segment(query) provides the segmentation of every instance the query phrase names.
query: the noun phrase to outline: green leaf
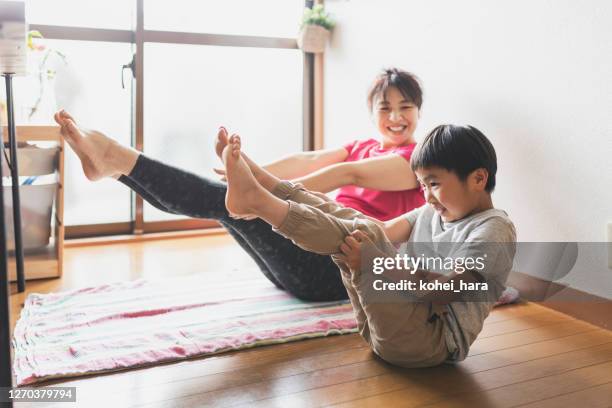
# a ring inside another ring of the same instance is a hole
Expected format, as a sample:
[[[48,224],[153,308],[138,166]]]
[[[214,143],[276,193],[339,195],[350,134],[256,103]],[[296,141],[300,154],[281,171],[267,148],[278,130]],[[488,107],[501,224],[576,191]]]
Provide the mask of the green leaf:
[[[306,7],[304,10],[300,27],[302,28],[306,25],[316,25],[321,26],[328,30],[332,29],[335,23],[331,18],[328,13],[326,13],[323,4],[317,4],[311,9]]]

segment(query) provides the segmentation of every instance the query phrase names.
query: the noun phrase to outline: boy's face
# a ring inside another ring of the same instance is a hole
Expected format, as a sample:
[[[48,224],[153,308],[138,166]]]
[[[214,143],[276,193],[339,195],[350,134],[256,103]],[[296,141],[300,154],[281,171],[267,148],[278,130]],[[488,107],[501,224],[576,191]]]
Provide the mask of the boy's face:
[[[482,181],[483,174],[482,170],[477,170],[470,174],[465,181],[460,180],[455,173],[439,167],[421,168],[415,171],[417,178],[423,189],[426,201],[438,212],[444,222],[450,222],[459,220],[469,215],[478,209],[482,193],[486,184],[486,171],[484,179]]]

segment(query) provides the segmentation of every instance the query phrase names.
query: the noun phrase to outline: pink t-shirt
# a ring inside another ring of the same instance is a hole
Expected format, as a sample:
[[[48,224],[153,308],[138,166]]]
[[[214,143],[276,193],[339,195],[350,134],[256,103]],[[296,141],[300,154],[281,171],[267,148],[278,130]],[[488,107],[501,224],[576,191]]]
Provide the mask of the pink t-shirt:
[[[422,206],[426,202],[420,188],[400,191],[381,191],[352,186],[341,187],[335,200],[347,207],[353,208],[371,217],[384,221],[392,219],[408,212],[415,208]],[[398,154],[409,162],[416,144],[386,149],[380,146],[380,142],[374,139],[355,141],[344,146],[349,154],[345,161],[347,162],[382,156],[390,154]]]

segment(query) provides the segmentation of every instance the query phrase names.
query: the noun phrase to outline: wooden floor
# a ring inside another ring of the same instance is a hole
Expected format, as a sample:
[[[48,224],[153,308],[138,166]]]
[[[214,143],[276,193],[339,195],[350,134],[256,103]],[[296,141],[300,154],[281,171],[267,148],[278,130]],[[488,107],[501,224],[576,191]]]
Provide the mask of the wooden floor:
[[[77,404],[61,403],[57,407],[202,407],[206,406],[291,407],[337,406],[356,407],[515,407],[612,407],[612,333],[535,304],[530,303],[503,307],[494,310],[466,360],[454,366],[447,365],[429,369],[399,369],[379,361],[357,335],[336,336],[265,347],[148,368],[46,384],[77,387]],[[65,271],[63,279],[29,282],[27,292],[47,292],[100,284],[120,280],[207,273],[214,280],[241,279],[247,272],[253,274],[253,263],[227,235],[68,249],[65,254]],[[13,325],[20,312],[25,294],[11,295]],[[19,403],[18,407],[47,407],[53,405],[41,403]]]

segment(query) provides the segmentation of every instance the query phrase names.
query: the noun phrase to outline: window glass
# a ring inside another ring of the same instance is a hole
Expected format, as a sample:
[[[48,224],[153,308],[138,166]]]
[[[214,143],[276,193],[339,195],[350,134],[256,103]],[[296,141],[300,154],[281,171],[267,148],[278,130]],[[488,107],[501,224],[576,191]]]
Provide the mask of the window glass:
[[[213,150],[214,137],[220,124],[226,126],[230,132],[238,132],[243,137],[244,149],[256,160],[263,163],[302,150],[302,78],[303,64],[301,51],[290,49],[266,49],[186,45],[146,44],[145,51],[144,149],[146,154],[165,162],[203,176],[219,179],[211,169],[221,165]],[[152,221],[178,218],[157,210],[149,205],[145,205],[145,221]]]
[[[70,26],[80,27],[118,29],[130,30],[133,26],[135,1],[117,0],[92,1],[74,0],[26,0],[26,7],[27,19],[30,24],[36,24]]]
[[[132,54],[131,44],[54,40],[44,40],[45,50],[30,53],[28,61],[29,76],[15,78],[14,85],[16,124],[54,124],[53,113],[59,108],[64,108],[74,116],[80,126],[100,130],[116,139],[120,143],[130,146],[131,136],[131,87],[128,79],[126,89],[122,89],[120,73],[122,65],[130,61]],[[64,218],[67,225],[91,224],[130,221],[130,191],[120,183],[112,179],[95,182],[88,181],[83,174],[79,160],[71,149],[66,144],[65,161],[65,210]]]
[[[304,7],[304,0],[260,0],[256,1],[246,0],[175,0],[170,3],[166,0],[146,0],[144,4],[145,28],[152,30],[195,32],[242,35],[267,36],[293,38],[297,35],[300,20]]]

